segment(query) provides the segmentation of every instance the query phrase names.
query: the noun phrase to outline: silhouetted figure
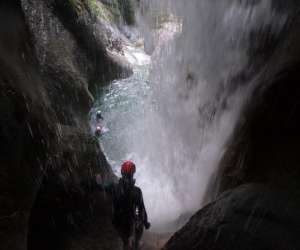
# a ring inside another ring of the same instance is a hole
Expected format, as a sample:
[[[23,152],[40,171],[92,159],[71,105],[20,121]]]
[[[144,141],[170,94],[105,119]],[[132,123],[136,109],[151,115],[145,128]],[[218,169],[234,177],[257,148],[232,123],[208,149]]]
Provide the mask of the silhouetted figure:
[[[96,113],[96,121],[99,122],[103,121],[104,119],[100,110],[99,109]]]
[[[96,137],[100,137],[102,134],[102,127],[101,126],[97,126],[95,130],[95,135]]]
[[[97,177],[97,182],[101,190],[105,189],[104,190],[111,195],[113,203],[113,224],[118,232],[123,242],[124,247],[122,248],[125,250],[139,250],[139,245],[143,232],[144,228],[149,229],[151,225],[148,221],[146,210],[144,205],[142,192],[140,188],[135,185],[135,180],[133,177],[136,170],[135,164],[131,161],[127,161],[122,164],[121,171],[122,176],[117,183],[105,185],[101,184],[102,180],[99,174]]]

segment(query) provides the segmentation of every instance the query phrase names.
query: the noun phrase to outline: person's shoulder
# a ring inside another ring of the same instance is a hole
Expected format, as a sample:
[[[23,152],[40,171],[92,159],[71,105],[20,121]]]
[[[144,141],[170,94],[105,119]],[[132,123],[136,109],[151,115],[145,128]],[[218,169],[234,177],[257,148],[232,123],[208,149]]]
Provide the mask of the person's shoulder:
[[[142,191],[140,187],[136,186],[134,186],[134,192],[138,194],[142,194]]]
[[[134,185],[134,189],[137,190],[141,191],[141,188],[136,185]]]

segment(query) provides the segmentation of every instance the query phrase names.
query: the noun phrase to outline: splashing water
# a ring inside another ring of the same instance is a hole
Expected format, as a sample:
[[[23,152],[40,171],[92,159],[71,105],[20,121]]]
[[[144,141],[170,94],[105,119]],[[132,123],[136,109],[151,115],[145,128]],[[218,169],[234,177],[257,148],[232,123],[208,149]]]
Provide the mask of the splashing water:
[[[122,161],[131,158],[132,148],[134,141],[129,137],[133,137],[133,133],[136,134],[142,133],[143,127],[135,127],[135,121],[142,119],[146,115],[147,109],[146,103],[148,103],[149,93],[151,92],[151,88],[148,79],[149,72],[147,64],[142,66],[136,66],[133,74],[130,78],[118,81],[114,81],[111,85],[102,89],[100,100],[96,105],[96,110],[101,110],[104,118],[105,127],[108,127],[108,132],[103,134],[100,139],[102,145],[105,153],[112,166],[115,173],[119,176],[119,169]]]
[[[106,124],[110,131],[101,138],[103,148],[114,169],[118,173],[120,163],[126,159],[131,159],[137,163],[137,184],[142,188],[150,219],[153,224],[159,225],[174,221],[182,214],[190,213],[200,208],[210,178],[216,169],[239,117],[242,108],[255,85],[254,81],[233,85],[231,79],[236,75],[246,70],[248,61],[249,35],[255,29],[270,28],[275,33],[279,33],[285,22],[284,17],[277,14],[272,8],[271,1],[257,1],[255,5],[244,4],[239,1],[199,1],[194,0],[184,1],[169,1],[169,11],[181,18],[183,27],[182,34],[174,38],[172,43],[162,43],[152,58],[152,67],[150,73],[148,64],[135,66],[134,75],[128,79],[114,82],[108,87],[104,88],[98,104],[103,113]]]

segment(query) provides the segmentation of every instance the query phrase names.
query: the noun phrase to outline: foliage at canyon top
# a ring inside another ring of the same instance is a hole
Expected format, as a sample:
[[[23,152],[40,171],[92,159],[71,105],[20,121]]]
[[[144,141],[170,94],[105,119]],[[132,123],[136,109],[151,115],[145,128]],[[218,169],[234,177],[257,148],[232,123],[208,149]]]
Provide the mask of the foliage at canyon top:
[[[69,4],[75,9],[79,17],[85,8],[89,9],[92,13],[98,17],[110,22],[114,22],[118,24],[123,23],[128,24],[126,25],[131,25],[135,24],[135,11],[134,13],[135,6],[135,2],[132,0],[69,0]]]

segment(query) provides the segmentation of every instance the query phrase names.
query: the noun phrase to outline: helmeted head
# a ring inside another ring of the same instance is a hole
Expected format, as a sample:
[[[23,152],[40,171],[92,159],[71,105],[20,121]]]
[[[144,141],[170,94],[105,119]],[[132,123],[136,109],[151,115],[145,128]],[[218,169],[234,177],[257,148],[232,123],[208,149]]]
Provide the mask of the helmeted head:
[[[136,168],[135,164],[131,161],[126,161],[122,164],[121,169],[121,173],[123,177],[133,177],[134,173],[136,172]]]
[[[96,119],[102,119],[103,117],[102,118],[102,113],[99,109],[96,113]]]

